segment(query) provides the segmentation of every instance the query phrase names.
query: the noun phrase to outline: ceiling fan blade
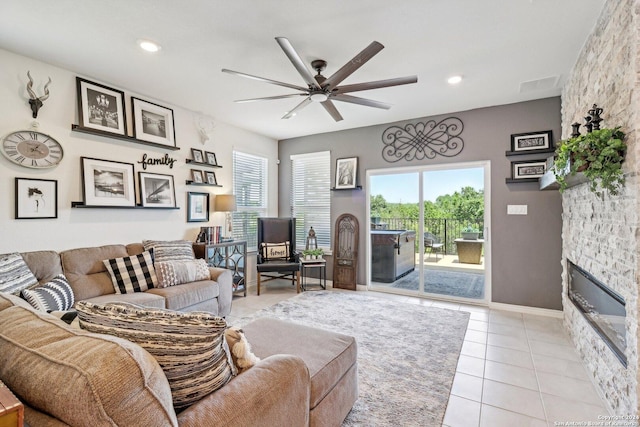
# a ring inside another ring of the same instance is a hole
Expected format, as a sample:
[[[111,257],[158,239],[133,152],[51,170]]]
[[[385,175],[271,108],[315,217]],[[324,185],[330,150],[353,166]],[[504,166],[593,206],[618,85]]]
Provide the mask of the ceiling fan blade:
[[[325,109],[332,117],[336,122],[343,120],[343,118],[331,100],[327,100],[323,102],[321,102],[321,104]]]
[[[288,119],[296,115],[298,111],[302,109],[312,102],[312,100],[308,97],[299,104],[282,117],[282,119]]]
[[[330,77],[323,83],[323,86],[329,89],[333,88],[339,84],[384,48],[382,44],[376,41],[374,41]]]
[[[290,84],[269,79],[248,74],[227,69],[222,69],[222,72],[233,74],[243,77],[272,84],[306,92],[308,91],[308,88],[303,87]]]
[[[291,44],[286,38],[282,37],[276,37],[276,40],[296,69],[302,77],[305,82],[310,86],[317,89],[321,89],[314,77],[312,73],[303,61]]]
[[[392,105],[385,103],[381,102],[353,96],[343,94],[339,94],[331,97],[332,100],[350,103],[362,105],[376,108],[385,109],[390,109]]]
[[[242,103],[253,102],[262,101],[273,100],[303,96],[308,96],[308,94],[304,93],[301,93],[297,94],[292,94],[275,96],[245,99],[233,101],[236,103]]]
[[[334,89],[332,93],[340,94],[359,91],[388,87],[409,84],[417,83],[417,76],[409,76],[405,77],[397,78],[354,84],[341,86]]]

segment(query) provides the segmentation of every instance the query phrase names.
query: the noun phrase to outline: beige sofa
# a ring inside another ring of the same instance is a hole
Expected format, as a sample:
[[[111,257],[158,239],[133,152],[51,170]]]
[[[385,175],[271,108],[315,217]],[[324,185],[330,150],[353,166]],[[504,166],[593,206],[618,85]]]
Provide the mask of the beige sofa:
[[[97,303],[103,303],[116,301],[132,303],[150,307],[184,311],[207,311],[222,317],[226,316],[230,313],[232,297],[232,274],[229,270],[210,267],[210,279],[163,288],[156,288],[143,292],[116,294],[109,274],[102,261],[108,259],[124,257],[142,253],[145,249],[140,242],[126,245],[110,245],[66,250],[62,252],[48,251],[25,252],[21,254],[28,266],[40,283],[44,283],[60,273],[64,273],[74,293],[75,301],[85,300]]]

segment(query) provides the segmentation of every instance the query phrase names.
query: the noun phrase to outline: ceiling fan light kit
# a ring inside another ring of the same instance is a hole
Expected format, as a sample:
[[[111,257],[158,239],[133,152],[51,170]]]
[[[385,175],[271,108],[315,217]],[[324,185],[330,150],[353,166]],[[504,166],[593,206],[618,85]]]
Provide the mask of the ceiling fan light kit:
[[[350,95],[346,93],[417,83],[417,76],[410,76],[341,86],[337,86],[383,49],[383,45],[376,41],[373,42],[328,78],[320,73],[326,68],[327,62],[319,59],[312,61],[311,66],[317,72],[315,76],[303,61],[300,56],[287,39],[283,37],[276,37],[277,42],[307,85],[307,87],[300,86],[222,68],[223,72],[296,90],[300,93],[273,96],[238,100],[234,102],[241,103],[272,100],[305,96],[304,100],[284,115],[281,119],[288,119],[294,116],[302,109],[311,103],[320,103],[331,117],[336,121],[344,120],[332,101],[338,101],[382,109],[392,108],[390,104]]]

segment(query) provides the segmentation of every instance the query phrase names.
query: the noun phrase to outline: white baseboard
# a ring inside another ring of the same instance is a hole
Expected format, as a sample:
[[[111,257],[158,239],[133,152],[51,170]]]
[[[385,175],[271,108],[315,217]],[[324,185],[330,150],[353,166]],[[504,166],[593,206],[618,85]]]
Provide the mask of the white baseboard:
[[[493,302],[489,302],[489,308],[491,309],[508,311],[517,312],[528,314],[544,316],[563,319],[564,315],[562,310],[545,309],[543,308],[524,306]]]

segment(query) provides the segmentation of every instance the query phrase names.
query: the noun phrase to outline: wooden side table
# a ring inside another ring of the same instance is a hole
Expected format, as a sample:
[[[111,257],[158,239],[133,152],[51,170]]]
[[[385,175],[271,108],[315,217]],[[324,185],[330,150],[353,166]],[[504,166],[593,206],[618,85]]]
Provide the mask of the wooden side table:
[[[209,266],[230,269],[233,273],[233,293],[242,292],[245,298],[247,294],[246,272],[247,248],[247,241],[232,241],[227,242],[204,244],[194,244],[194,250],[197,257],[205,259]]]
[[[24,424],[24,406],[0,380],[0,427],[22,427]]]
[[[460,263],[477,264],[481,264],[481,259],[484,240],[482,239],[473,240],[461,239],[456,239],[455,241],[457,248],[458,258]]]

